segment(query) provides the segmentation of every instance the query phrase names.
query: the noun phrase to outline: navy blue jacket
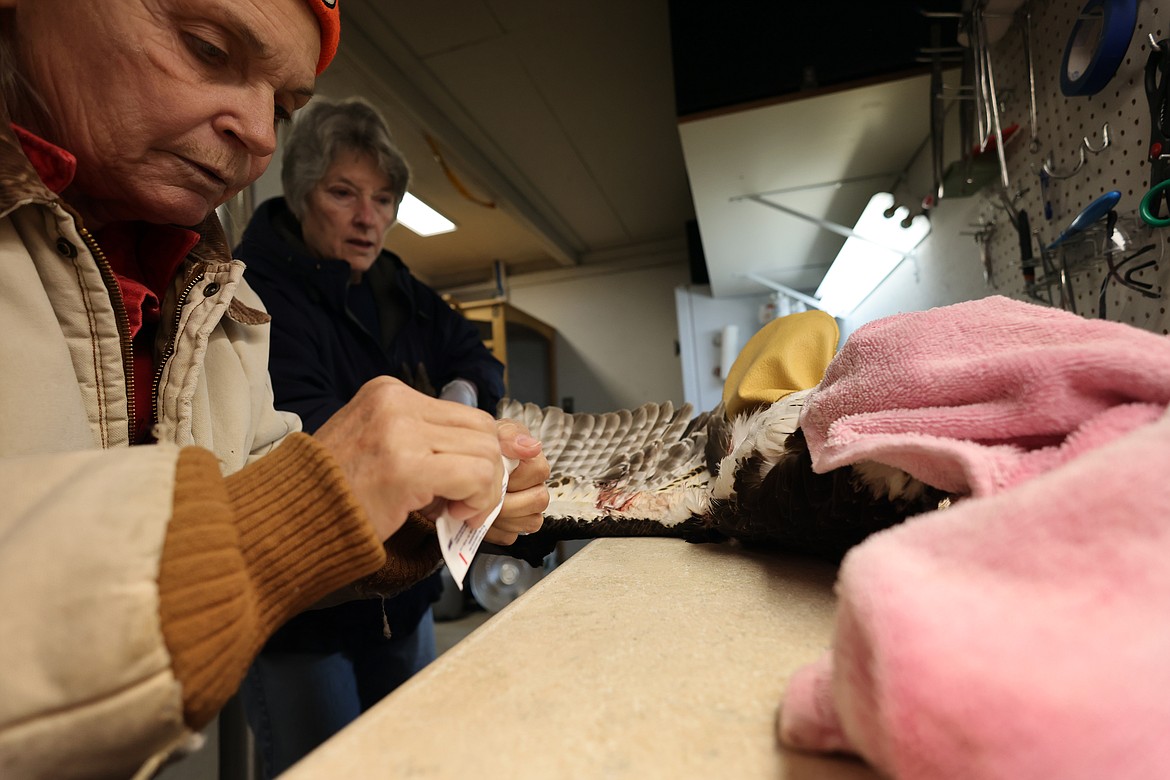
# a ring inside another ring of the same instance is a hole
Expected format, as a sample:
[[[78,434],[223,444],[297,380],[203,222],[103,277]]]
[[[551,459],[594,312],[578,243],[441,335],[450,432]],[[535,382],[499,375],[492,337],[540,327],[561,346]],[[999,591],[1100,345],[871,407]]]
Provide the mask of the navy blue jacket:
[[[477,386],[480,408],[493,414],[503,391],[503,367],[483,344],[478,329],[446,304],[433,290],[415,278],[397,256],[385,250],[365,276],[377,299],[382,333],[370,333],[346,307],[350,267],[343,261],[319,259],[310,255],[299,238],[299,228],[281,197],[261,204],[251,221],[235,254],[247,264],[246,279],[261,297],[273,319],[270,366],[278,408],[297,412],[309,432],[315,431],[371,378],[386,374],[408,381],[422,362],[436,390],[457,377],[468,380]]]
[[[277,408],[298,413],[307,432],[313,432],[348,401],[366,381],[381,375],[391,375],[413,385],[418,365],[422,364],[436,392],[452,379],[461,378],[477,385],[479,407],[493,414],[503,391],[503,366],[483,344],[478,329],[451,308],[430,288],[415,278],[398,256],[384,250],[365,276],[376,301],[381,331],[373,334],[347,306],[350,266],[342,260],[323,260],[310,254],[300,238],[299,226],[281,197],[262,203],[253,216],[234,255],[247,264],[246,279],[262,299],[272,318],[270,370]],[[308,612],[295,618],[270,641],[269,648],[328,649],[304,646],[325,642],[324,636],[343,626],[366,623],[363,614],[369,611],[371,631],[381,634],[382,604],[375,598]],[[385,603],[392,634],[411,631],[441,589],[437,575]]]

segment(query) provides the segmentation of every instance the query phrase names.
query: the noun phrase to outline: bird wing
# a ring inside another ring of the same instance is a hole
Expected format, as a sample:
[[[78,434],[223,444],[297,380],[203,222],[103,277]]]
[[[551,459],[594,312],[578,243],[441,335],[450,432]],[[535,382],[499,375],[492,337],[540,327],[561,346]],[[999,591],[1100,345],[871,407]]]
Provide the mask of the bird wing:
[[[541,531],[499,551],[538,564],[558,541],[613,536],[674,536],[696,541],[717,541],[728,538],[836,559],[871,533],[936,507],[945,494],[922,485],[905,486],[906,476],[846,466],[821,475],[815,472],[798,419],[807,391],[802,391],[728,420],[721,407],[693,417],[690,404],[675,410],[671,403],[648,403],[636,409],[594,414],[569,414],[556,407],[544,407],[507,400],[500,403],[499,416],[518,419],[540,438],[552,472],[549,481],[550,502]]]
[[[540,439],[552,473],[549,480],[550,504],[545,513],[547,530],[559,530],[563,538],[588,538],[596,536],[684,535],[684,526],[705,508],[711,478],[706,467],[706,412],[694,417],[690,403],[675,409],[671,402],[647,403],[637,408],[596,414],[565,412],[557,407],[542,407],[505,398],[499,406],[498,417],[520,420]]]

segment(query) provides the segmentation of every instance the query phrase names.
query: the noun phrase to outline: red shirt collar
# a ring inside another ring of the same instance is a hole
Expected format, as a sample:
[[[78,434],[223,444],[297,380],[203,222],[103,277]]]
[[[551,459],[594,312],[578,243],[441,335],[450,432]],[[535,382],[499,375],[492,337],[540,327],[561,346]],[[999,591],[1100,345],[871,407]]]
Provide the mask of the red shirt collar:
[[[75,176],[77,163],[75,156],[52,143],[45,140],[12,122],[11,126],[22,147],[25,154],[45,185],[56,194],[61,194],[69,185]]]
[[[140,222],[122,222],[105,225],[96,231],[95,236],[114,272],[126,309],[131,337],[135,342],[131,381],[140,391],[135,395],[138,429],[131,433],[135,441],[149,440],[148,430],[152,415],[153,400],[149,391],[154,370],[152,340],[161,312],[160,302],[181,263],[201,238],[199,233],[184,228]],[[14,124],[13,128],[26,156],[46,187],[59,195],[70,186],[76,174],[77,162],[73,154]]]
[[[180,264],[201,238],[198,232],[179,227],[138,222],[108,224],[97,231],[95,236],[105,253],[127,298],[127,306],[134,332],[141,325],[143,308],[149,321],[152,315],[157,316],[157,307]],[[58,195],[70,185],[76,173],[77,164],[76,157],[66,150],[13,123],[12,127],[27,157],[46,187]],[[150,262],[144,265],[140,258],[150,258]]]

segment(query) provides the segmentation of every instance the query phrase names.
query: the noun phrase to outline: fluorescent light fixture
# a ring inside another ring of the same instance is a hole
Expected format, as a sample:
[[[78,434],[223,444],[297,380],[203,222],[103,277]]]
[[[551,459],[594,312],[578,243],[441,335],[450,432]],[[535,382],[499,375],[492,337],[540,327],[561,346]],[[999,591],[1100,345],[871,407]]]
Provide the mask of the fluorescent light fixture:
[[[397,221],[420,236],[430,236],[454,231],[456,227],[453,222],[408,192],[404,196],[398,210]]]
[[[821,307],[836,317],[846,317],[879,286],[889,275],[924,239],[930,231],[930,220],[924,215],[915,216],[908,227],[903,228],[901,223],[910,213],[905,206],[898,207],[892,216],[887,218],[884,213],[894,206],[894,199],[891,193],[877,193],[871,199],[853,229],[854,236],[847,239],[815,293]]]

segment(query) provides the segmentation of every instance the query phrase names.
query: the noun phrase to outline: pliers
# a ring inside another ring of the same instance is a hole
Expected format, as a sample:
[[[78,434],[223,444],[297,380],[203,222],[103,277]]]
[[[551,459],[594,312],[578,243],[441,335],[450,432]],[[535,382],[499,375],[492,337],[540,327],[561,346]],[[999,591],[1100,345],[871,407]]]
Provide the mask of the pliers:
[[[1149,225],[1160,226],[1170,225],[1170,218],[1165,219],[1158,217],[1163,202],[1167,202],[1166,190],[1170,185],[1170,39],[1164,39],[1151,49],[1145,69],[1145,90],[1149,104],[1150,118],[1150,143],[1148,157],[1151,172],[1150,189],[1142,199],[1140,209],[1141,216]]]

